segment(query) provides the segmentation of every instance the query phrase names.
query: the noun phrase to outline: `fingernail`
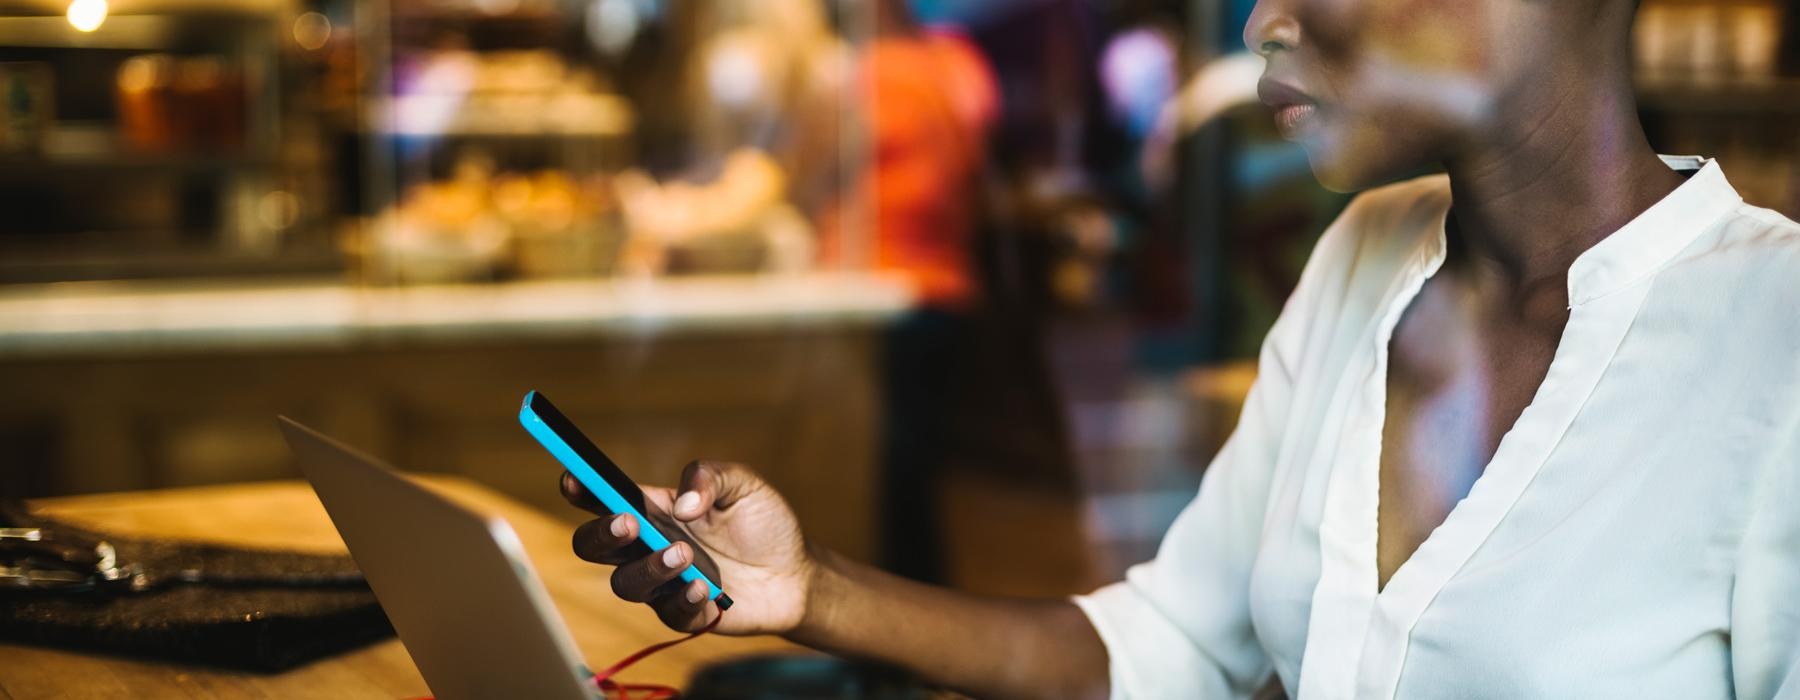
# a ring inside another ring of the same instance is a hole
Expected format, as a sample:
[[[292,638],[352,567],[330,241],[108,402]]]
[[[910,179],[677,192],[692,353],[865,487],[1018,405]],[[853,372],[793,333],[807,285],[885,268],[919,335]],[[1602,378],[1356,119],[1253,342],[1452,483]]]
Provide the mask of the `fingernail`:
[[[623,537],[627,535],[628,531],[628,527],[624,516],[618,516],[613,519],[610,524],[609,529],[614,536]]]
[[[693,604],[698,604],[705,599],[706,589],[698,586],[691,586],[685,596],[688,603]]]
[[[682,562],[683,558],[681,551],[675,546],[671,546],[664,551],[662,558],[665,565],[671,567],[679,566]]]
[[[676,502],[675,506],[677,513],[691,513],[696,512],[699,507],[700,498],[697,492],[690,491],[681,495]]]

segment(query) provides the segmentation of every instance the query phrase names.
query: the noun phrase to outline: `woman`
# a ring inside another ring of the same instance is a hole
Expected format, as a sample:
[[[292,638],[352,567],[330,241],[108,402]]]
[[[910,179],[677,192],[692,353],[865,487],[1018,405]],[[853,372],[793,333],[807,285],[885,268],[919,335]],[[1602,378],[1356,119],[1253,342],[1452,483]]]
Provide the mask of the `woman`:
[[[1712,161],[1658,158],[1637,123],[1626,61],[1634,0],[1262,0],[1247,29],[1247,44],[1268,58],[1262,92],[1285,132],[1305,145],[1317,176],[1333,189],[1360,190],[1439,163],[1447,174],[1369,190],[1327,231],[1260,355],[1260,374],[1240,424],[1153,561],[1074,603],[988,600],[907,583],[807,546],[783,500],[743,466],[700,463],[687,469],[680,491],[654,490],[718,561],[738,603],[718,628],[728,634],[775,633],[828,650],[889,661],[980,696],[1232,697],[1251,693],[1272,675],[1300,698],[1574,697],[1800,698],[1800,507],[1800,357],[1800,226],[1741,202]],[[671,627],[695,630],[718,612],[687,601],[698,591],[658,588],[693,555],[683,544],[654,559],[619,560],[637,523],[602,517],[575,533],[581,556],[614,564],[617,594],[651,604]],[[592,505],[565,479],[571,498]]]

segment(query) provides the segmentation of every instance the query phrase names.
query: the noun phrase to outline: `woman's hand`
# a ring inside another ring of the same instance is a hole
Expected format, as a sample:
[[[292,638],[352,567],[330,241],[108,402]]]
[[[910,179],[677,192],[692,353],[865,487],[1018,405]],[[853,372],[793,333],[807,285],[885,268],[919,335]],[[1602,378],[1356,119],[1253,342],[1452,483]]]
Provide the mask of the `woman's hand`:
[[[663,487],[642,488],[650,505],[674,516],[717,567],[721,584],[735,603],[715,631],[728,635],[792,633],[804,618],[816,566],[792,510],[781,496],[749,468],[735,463],[696,461],[684,468],[679,491]],[[572,543],[576,554],[585,560],[616,566],[611,579],[614,593],[627,601],[648,603],[667,626],[680,631],[698,631],[720,614],[715,603],[705,598],[707,587],[701,580],[682,585],[677,574],[695,560],[691,545],[681,542],[646,556],[642,547],[635,547],[642,524],[630,515],[613,516],[571,474],[562,474],[561,492],[572,504],[601,516],[578,527]]]
[[[750,469],[731,463],[695,462],[683,471],[680,490],[645,487],[649,518],[661,518],[657,511],[671,513],[717,568],[721,584],[735,601],[715,631],[733,635],[772,634],[837,654],[899,665],[930,681],[981,697],[1104,697],[1107,685],[1107,654],[1097,634],[1080,610],[1068,600],[1026,601],[977,597],[905,580],[823,550],[809,548],[786,501]],[[573,548],[582,559],[616,566],[612,578],[613,591],[624,600],[648,603],[668,626],[679,631],[698,631],[720,614],[700,581],[683,584],[677,574],[696,559],[691,545],[679,542],[648,556],[637,543],[641,525],[629,516],[613,517],[571,475],[563,474],[561,491],[573,504],[602,516],[577,528]]]

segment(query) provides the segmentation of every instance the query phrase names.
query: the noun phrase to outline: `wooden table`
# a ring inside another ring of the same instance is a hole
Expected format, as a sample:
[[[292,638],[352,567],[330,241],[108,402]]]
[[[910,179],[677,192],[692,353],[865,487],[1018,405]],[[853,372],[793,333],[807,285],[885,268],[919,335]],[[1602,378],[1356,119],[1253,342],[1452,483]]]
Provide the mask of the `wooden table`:
[[[0,698],[259,698],[411,698],[430,692],[399,641],[393,639],[278,674],[262,675],[0,643]],[[340,553],[346,549],[310,488],[300,481],[262,483],[56,498],[34,503],[45,513],[109,532],[200,540],[239,545]],[[433,476],[423,482],[471,510],[502,516],[514,527],[589,665],[604,666],[643,646],[678,636],[662,627],[650,610],[612,598],[608,582],[609,569],[580,561],[569,552],[570,526],[466,480]],[[682,685],[699,665],[733,656],[772,652],[810,653],[779,639],[705,637],[663,652],[626,671],[625,680]]]

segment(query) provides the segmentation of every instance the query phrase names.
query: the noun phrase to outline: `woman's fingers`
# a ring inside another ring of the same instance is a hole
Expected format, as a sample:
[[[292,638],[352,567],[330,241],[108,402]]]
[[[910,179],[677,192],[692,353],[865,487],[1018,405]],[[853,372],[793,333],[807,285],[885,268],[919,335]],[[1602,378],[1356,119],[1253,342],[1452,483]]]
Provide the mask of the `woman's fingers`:
[[[635,550],[630,545],[637,541],[639,526],[635,518],[629,515],[612,516],[606,515],[583,524],[576,529],[573,538],[573,548],[578,557],[590,562],[613,565],[623,564],[642,549]]]
[[[615,594],[622,599],[632,602],[648,602],[662,593],[659,589],[672,580],[692,562],[692,555],[689,544],[678,542],[652,555],[618,565],[613,571],[611,582]]]
[[[571,474],[564,472],[559,482],[561,494],[573,505],[601,517],[578,526],[573,536],[573,549],[579,557],[587,561],[616,566],[610,579],[614,593],[623,600],[650,604],[664,624],[677,631],[698,632],[720,614],[715,603],[707,598],[709,590],[705,581],[682,582],[678,574],[694,561],[692,545],[680,541],[648,556],[641,555],[645,548],[638,546],[641,524],[631,515],[614,516]],[[724,509],[760,484],[751,470],[733,463],[695,461],[683,471],[680,491],[658,487],[643,487],[646,501],[683,521],[694,521],[715,507]]]
[[[695,580],[675,591],[671,591],[654,599],[651,604],[664,624],[674,630],[685,632],[699,631],[719,615],[716,604],[707,598],[708,588],[705,581]]]
[[[715,604],[707,596],[709,589],[704,581],[683,582],[678,576],[693,560],[691,545],[679,542],[649,556],[638,556],[629,546],[636,538],[635,520],[628,515],[591,521],[576,529],[576,552],[584,559],[598,563],[616,565],[610,581],[616,596],[630,602],[648,602],[664,623],[672,629],[690,632],[699,630],[719,614]],[[626,523],[631,529],[623,533],[612,531],[612,525]]]

